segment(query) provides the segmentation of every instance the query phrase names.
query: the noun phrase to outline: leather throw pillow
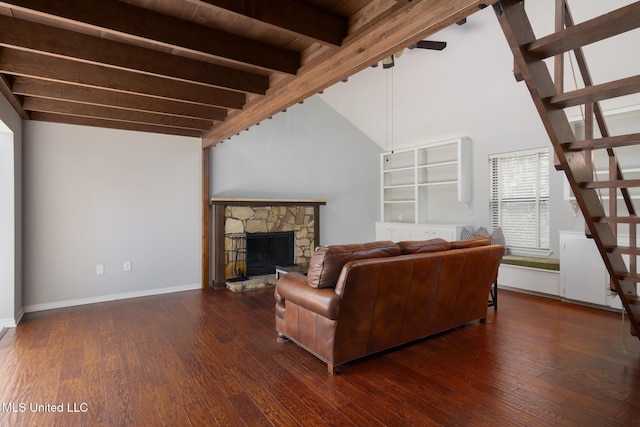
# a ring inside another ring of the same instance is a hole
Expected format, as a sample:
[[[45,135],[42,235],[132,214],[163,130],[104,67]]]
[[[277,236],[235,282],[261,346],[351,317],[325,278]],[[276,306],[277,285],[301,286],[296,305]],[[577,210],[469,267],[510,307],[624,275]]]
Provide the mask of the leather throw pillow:
[[[334,288],[343,266],[350,261],[363,259],[396,256],[401,254],[400,248],[394,243],[390,241],[381,241],[361,244],[322,246],[317,247],[310,261],[307,276],[307,282],[311,287],[318,288]]]

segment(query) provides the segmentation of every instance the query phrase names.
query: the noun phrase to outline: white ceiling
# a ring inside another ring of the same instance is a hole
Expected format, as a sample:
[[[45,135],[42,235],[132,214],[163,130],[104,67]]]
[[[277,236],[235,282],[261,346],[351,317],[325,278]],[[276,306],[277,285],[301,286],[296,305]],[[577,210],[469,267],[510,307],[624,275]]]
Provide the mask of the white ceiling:
[[[385,150],[461,136],[468,136],[475,140],[541,128],[541,122],[530,98],[524,82],[516,82],[512,73],[513,59],[492,8],[488,7],[469,17],[465,26],[454,25],[427,38],[445,41],[449,44],[444,51],[406,50],[391,69],[368,68],[350,78],[348,82],[336,84],[319,96]],[[595,84],[639,74],[640,60],[636,46],[640,45],[640,29],[585,47],[585,54]],[[572,0],[570,4],[575,23],[579,23],[634,2],[630,0],[612,0],[596,2],[592,0]],[[525,3],[536,35],[540,37],[552,32],[555,0],[536,0]],[[608,110],[640,105],[639,96],[630,96],[603,102],[603,109]],[[567,60],[565,66],[565,91],[576,87],[571,71],[571,63]],[[567,113],[571,116],[580,116],[580,111],[575,108]]]

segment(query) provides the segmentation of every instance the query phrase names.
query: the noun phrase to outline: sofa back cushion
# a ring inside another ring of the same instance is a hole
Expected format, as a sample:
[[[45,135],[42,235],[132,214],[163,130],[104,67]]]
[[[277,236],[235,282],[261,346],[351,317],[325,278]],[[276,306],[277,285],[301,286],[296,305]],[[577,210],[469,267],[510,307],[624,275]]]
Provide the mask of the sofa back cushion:
[[[487,246],[492,244],[492,239],[490,236],[478,235],[470,239],[464,240],[460,240],[451,242],[451,249],[460,249],[477,247],[482,246]]]
[[[402,254],[406,254],[425,253],[449,250],[451,248],[451,244],[447,241],[439,238],[434,239],[418,241],[404,241],[397,243],[400,249]]]
[[[310,286],[316,288],[327,288],[334,287],[341,271],[343,266],[350,261],[363,259],[396,256],[401,254],[400,248],[394,243],[390,241],[379,241],[370,243],[358,244],[323,246],[318,246],[315,251],[310,261],[307,276],[307,281]]]

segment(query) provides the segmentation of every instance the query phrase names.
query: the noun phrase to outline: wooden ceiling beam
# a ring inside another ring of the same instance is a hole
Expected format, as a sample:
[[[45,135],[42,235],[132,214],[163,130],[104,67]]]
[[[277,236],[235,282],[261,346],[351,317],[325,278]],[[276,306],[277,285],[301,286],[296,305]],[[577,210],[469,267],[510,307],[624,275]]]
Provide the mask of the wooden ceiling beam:
[[[26,120],[30,119],[28,113],[23,109],[21,101],[12,91],[11,85],[7,79],[4,75],[0,74],[0,92],[7,100],[16,112],[22,119]]]
[[[23,100],[23,108],[28,111],[33,111],[49,113],[55,113],[83,117],[91,117],[135,123],[156,125],[189,129],[202,130],[209,130],[214,122],[207,120],[172,116],[147,112],[134,111],[110,107],[76,103],[67,101],[28,97]]]
[[[194,137],[199,138],[203,132],[197,130],[183,129],[179,128],[140,124],[94,118],[90,118],[51,113],[31,112],[31,120],[68,124],[97,127],[155,133]]]
[[[269,86],[269,76],[229,68],[153,50],[52,27],[45,25],[0,15],[0,46],[16,48],[97,64],[194,83],[258,94],[264,94]]]
[[[300,57],[299,53],[188,21],[115,0],[102,0],[98,1],[76,0],[57,1],[45,0],[10,0],[0,1],[0,5],[38,15],[65,21],[71,21],[79,25],[172,48],[224,59],[290,74],[295,74],[300,66]]]
[[[323,44],[338,46],[342,44],[342,40],[347,36],[348,22],[347,18],[336,15],[307,4],[292,0],[280,0],[273,2],[261,0],[247,0],[243,1],[231,0],[198,0],[194,2],[200,4],[204,3],[259,21],[278,27],[282,29],[314,40]]]
[[[140,95],[61,83],[24,77],[15,77],[12,87],[12,92],[18,95],[61,100],[65,100],[94,105],[108,106],[138,111],[151,112],[182,117],[221,121],[227,117],[227,110],[222,108],[150,97]]]
[[[71,101],[93,105],[109,106],[137,111],[143,111],[185,117],[189,117],[220,121],[224,120],[227,115],[227,110],[222,108],[150,97],[134,94],[68,84],[25,77],[15,77],[12,87],[12,92],[18,95]]]
[[[176,81],[170,82],[166,79],[155,76],[139,74],[117,69],[107,69],[97,65],[79,62],[7,48],[0,48],[0,72],[16,75],[113,90],[201,104],[240,109],[244,105],[247,96],[243,93]]]
[[[203,146],[207,147],[220,142],[268,118],[373,64],[386,56],[463,19],[479,9],[496,2],[492,0],[488,1],[468,0],[452,0],[444,2],[437,2],[430,0],[416,0],[400,3],[389,12],[383,14],[379,19],[368,22],[357,31],[347,37],[341,47],[330,49],[312,59],[301,67],[296,77],[286,77],[273,84],[266,97],[256,97],[250,100],[242,111],[231,111],[227,121],[217,124],[203,136]]]

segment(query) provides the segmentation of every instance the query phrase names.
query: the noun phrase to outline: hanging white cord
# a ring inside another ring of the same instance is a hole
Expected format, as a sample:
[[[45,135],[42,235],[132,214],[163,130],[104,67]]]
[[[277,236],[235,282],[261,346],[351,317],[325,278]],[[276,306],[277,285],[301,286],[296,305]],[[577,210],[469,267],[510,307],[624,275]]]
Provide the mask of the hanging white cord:
[[[580,89],[578,87],[575,69],[574,67],[573,58],[571,54],[571,52],[570,51],[568,55],[572,73],[575,88],[576,90]],[[580,104],[579,108],[580,108],[582,120],[585,121],[585,113],[583,109],[582,104]]]
[[[571,52],[569,52],[568,55],[575,89],[578,90],[578,86],[576,74],[573,59]],[[582,103],[579,106],[582,120],[583,118],[583,123],[586,123],[586,114],[583,107]],[[598,180],[597,174],[595,168],[593,168],[593,172],[592,177],[594,181]],[[598,188],[596,190],[598,194],[600,199],[602,200],[602,189]],[[592,165],[593,163],[593,157],[592,159]]]
[[[393,105],[393,67],[389,70],[387,70],[387,90],[386,94],[387,102],[387,118],[386,122],[387,128],[386,127],[387,139],[387,150],[390,154],[394,152],[393,135],[393,120],[394,116]]]
[[[386,79],[386,130],[385,128],[386,134],[386,138],[387,152],[389,153],[391,152],[390,147],[389,128],[390,130],[390,98],[389,94],[390,86],[390,76],[387,72]]]

